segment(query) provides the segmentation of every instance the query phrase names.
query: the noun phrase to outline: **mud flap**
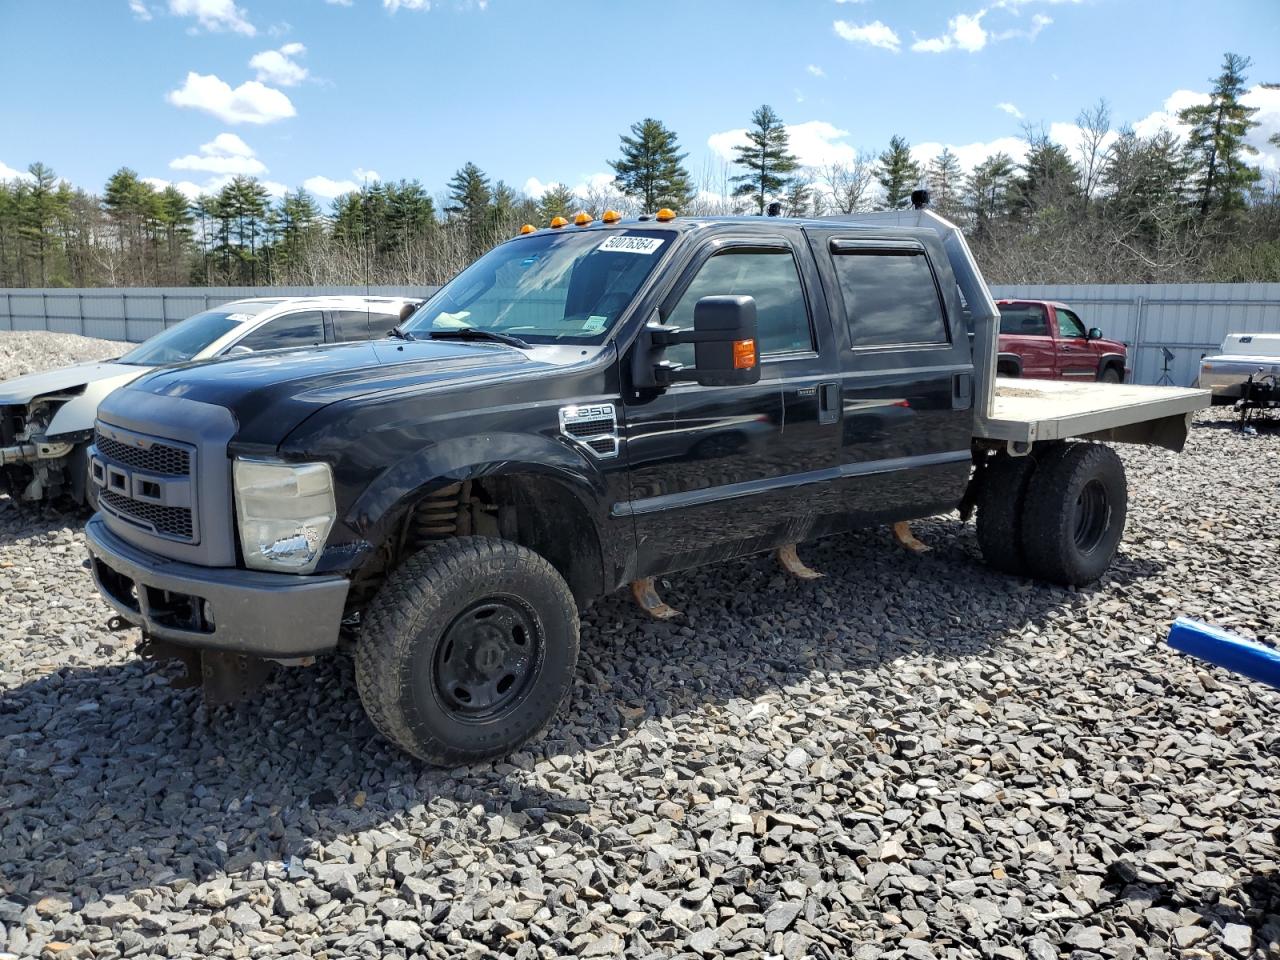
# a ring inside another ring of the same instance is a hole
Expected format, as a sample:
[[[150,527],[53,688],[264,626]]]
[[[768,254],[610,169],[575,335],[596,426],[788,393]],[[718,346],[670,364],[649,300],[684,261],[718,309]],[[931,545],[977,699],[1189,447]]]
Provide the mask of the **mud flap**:
[[[788,573],[799,579],[809,581],[823,578],[825,575],[807,566],[798,556],[796,543],[792,543],[779,548],[776,552],[776,558],[781,567]]]
[[[913,536],[908,521],[903,521],[893,524],[893,534],[898,543],[911,552],[918,553],[928,552],[931,548]]]
[[[664,602],[657,594],[653,576],[633,581],[631,585],[631,590],[636,603],[648,614],[656,620],[670,620],[680,616],[680,611],[674,609]]]

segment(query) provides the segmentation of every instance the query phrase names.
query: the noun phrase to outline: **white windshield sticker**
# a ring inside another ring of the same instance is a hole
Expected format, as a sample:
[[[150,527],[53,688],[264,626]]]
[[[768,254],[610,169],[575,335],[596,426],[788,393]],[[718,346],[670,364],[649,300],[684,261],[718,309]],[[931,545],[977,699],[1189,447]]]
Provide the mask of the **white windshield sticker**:
[[[598,250],[605,252],[620,252],[647,255],[652,254],[662,246],[663,238],[618,235],[609,238],[602,243]]]
[[[254,319],[254,315],[242,313],[233,313],[227,315],[227,319],[236,323],[243,323]]]
[[[582,328],[585,331],[590,331],[594,332],[603,329],[607,322],[607,316],[591,315],[587,319]]]

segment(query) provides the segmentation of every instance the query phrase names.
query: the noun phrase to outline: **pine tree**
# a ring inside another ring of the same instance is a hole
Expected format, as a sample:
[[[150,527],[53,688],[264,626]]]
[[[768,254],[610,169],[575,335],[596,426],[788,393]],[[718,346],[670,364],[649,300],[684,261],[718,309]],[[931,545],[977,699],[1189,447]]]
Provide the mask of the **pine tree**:
[[[885,192],[884,205],[886,209],[897,209],[909,200],[911,192],[921,180],[921,169],[911,155],[909,143],[903,137],[895,135],[891,139],[888,149],[879,155],[878,162],[877,180]]]
[[[543,195],[539,201],[539,220],[543,225],[548,224],[553,217],[563,217],[568,218],[572,216],[577,203],[577,199],[573,192],[566,186],[562,184],[553,184]]]
[[[954,220],[959,214],[962,208],[963,173],[959,160],[949,147],[945,148],[929,162],[926,173],[926,177],[930,194],[930,204],[943,217]]]
[[[693,195],[691,179],[683,163],[688,154],[679,152],[677,136],[656,119],[647,118],[630,126],[631,136],[621,135],[621,157],[609,163],[616,175],[614,183],[624,195],[639,201],[644,211],[653,212],[665,207],[678,211],[689,203]]]
[[[1191,106],[1179,111],[1179,121],[1190,127],[1186,142],[1187,157],[1193,173],[1193,183],[1199,217],[1204,221],[1214,212],[1230,213],[1244,209],[1248,190],[1261,178],[1259,171],[1247,163],[1246,157],[1257,153],[1256,149],[1245,142],[1246,133],[1257,123],[1252,119],[1258,108],[1245,107],[1239,99],[1245,91],[1245,72],[1251,63],[1250,58],[1228,53],[1224,57],[1222,71],[1215,81],[1208,103]]]
[[[445,212],[460,221],[466,234],[468,255],[473,259],[481,255],[491,243],[490,210],[492,194],[488,178],[476,164],[468,161],[455,175],[449,185],[451,204],[445,208]]]
[[[804,217],[810,214],[814,191],[810,181],[797,175],[790,180],[782,202],[784,215],[790,217]]]
[[[752,117],[753,128],[745,132],[748,143],[735,147],[735,163],[746,168],[749,172],[732,177],[731,181],[737,185],[732,196],[753,198],[759,215],[763,215],[769,198],[777,195],[789,185],[789,175],[799,167],[796,158],[789,151],[789,139],[783,122],[767,103],[754,111]]]
[[[1027,154],[1019,168],[1020,172],[1013,183],[1009,198],[1012,211],[1016,214],[1029,216],[1039,211],[1066,208],[1082,196],[1079,170],[1064,147],[1051,141],[1046,134],[1038,134],[1030,138]]]
[[[976,234],[980,236],[987,234],[993,222],[1003,219],[1008,213],[1008,197],[1015,170],[1012,157],[1000,151],[977,165],[969,176],[966,186],[966,203],[973,215]]]

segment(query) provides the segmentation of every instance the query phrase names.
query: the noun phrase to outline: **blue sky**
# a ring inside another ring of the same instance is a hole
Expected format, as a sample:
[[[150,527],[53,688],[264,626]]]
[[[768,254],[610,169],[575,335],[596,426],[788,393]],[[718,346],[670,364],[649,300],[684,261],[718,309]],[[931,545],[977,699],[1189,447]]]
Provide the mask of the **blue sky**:
[[[967,165],[998,146],[1015,151],[1023,119],[1069,143],[1078,110],[1106,96],[1116,120],[1150,131],[1208,87],[1227,49],[1253,57],[1250,82],[1280,81],[1280,1],[1097,0],[503,0],[0,0],[1,89],[12,91],[0,116],[0,179],[40,159],[74,184],[96,190],[121,165],[192,192],[237,172],[253,173],[277,190],[304,185],[326,197],[367,178],[417,178],[435,194],[462,163],[473,160],[493,177],[535,194],[553,181],[575,186],[604,183],[621,132],[640,117],[656,116],[678,132],[695,176],[713,191],[723,186],[725,157],[756,105],[770,103],[789,125],[799,159],[814,166],[851,158],[858,150],[881,150],[893,133],[907,137],[924,156],[951,144]],[[1251,92],[1265,126],[1256,139],[1280,130],[1280,90]],[[1262,156],[1265,167],[1280,171],[1280,150]]]

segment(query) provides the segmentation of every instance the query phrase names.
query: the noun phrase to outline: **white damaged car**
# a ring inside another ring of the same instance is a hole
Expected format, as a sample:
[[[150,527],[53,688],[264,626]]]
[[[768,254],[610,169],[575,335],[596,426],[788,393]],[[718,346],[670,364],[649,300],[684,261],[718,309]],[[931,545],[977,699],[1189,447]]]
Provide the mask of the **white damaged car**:
[[[159,366],[204,360],[227,355],[383,337],[423,301],[409,298],[350,296],[252,298],[230,302],[194,315],[161,332],[113,360],[87,362],[0,382],[0,491],[30,502],[68,495],[78,502],[85,502],[87,467],[85,453],[90,442],[98,405],[109,393]]]

